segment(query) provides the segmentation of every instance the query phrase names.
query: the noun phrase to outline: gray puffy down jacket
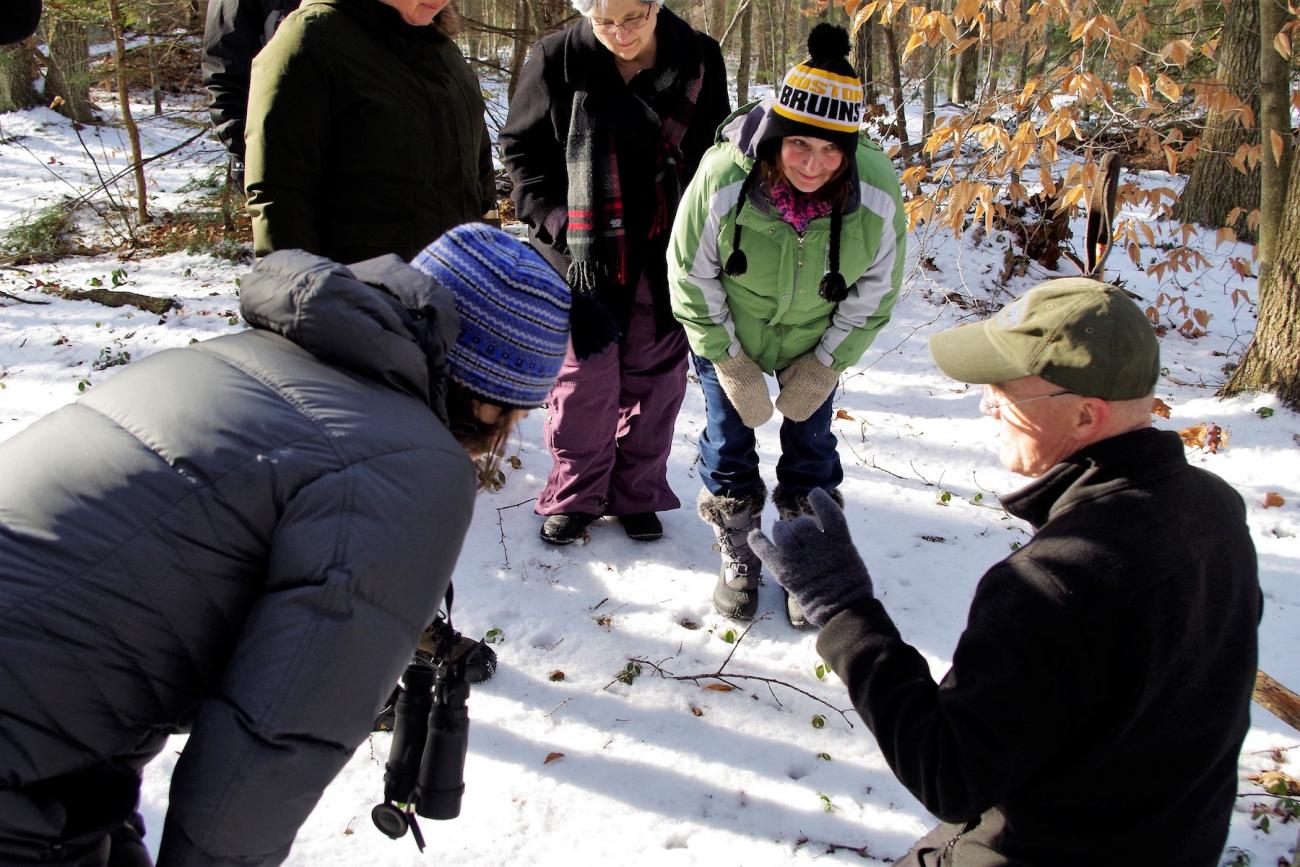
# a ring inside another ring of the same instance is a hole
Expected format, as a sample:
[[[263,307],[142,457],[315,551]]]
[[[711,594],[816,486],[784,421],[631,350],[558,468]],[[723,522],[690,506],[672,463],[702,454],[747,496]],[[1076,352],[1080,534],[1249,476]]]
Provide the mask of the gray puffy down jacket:
[[[140,767],[161,749],[167,734],[193,726],[172,781],[159,864],[278,864],[323,790],[361,742],[443,596],[469,525],[475,488],[474,468],[445,425],[445,352],[458,327],[450,294],[391,255],[348,268],[295,250],[267,257],[243,282],[241,309],[252,330],[149,356],[0,445],[0,858],[48,854],[49,846],[99,836],[133,810]]]

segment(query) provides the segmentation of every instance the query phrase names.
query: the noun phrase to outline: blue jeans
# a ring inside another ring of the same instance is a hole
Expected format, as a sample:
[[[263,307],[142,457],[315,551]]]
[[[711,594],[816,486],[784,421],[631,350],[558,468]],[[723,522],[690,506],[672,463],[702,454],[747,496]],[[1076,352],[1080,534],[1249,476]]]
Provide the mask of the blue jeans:
[[[704,396],[706,411],[706,426],[699,438],[702,483],[712,495],[740,496],[762,486],[754,431],[743,423],[722,388],[712,362],[691,353]],[[777,484],[785,491],[795,495],[805,494],[813,488],[836,489],[843,480],[843,472],[836,447],[837,440],[830,429],[832,417],[832,394],[807,420],[800,422],[783,419],[780,431],[781,454],[776,465]]]

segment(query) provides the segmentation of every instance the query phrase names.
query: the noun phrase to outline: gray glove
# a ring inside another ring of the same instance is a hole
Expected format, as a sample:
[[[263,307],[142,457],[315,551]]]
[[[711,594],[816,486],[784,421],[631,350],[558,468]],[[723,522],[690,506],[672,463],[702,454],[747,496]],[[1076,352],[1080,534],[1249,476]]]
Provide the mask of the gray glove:
[[[827,400],[839,382],[839,373],[817,360],[814,350],[801,355],[777,375],[782,388],[774,407],[787,418],[796,422],[805,421]]]
[[[777,580],[799,603],[808,621],[819,627],[825,625],[833,616],[857,601],[873,597],[873,585],[868,572],[851,540],[842,512],[831,496],[821,489],[813,489],[807,497],[816,519],[804,514],[789,521],[778,521],[773,528],[774,544],[759,530],[752,531],[747,538],[751,548]]]
[[[745,425],[751,428],[757,428],[770,419],[773,413],[773,406],[763,371],[743,352],[737,356],[713,363],[719,382],[729,400]]]

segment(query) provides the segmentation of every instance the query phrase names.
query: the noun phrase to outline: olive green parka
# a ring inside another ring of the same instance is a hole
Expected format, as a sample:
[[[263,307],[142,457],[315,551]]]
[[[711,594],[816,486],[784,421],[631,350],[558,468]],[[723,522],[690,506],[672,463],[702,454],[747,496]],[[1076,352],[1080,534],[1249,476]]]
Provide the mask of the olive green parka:
[[[417,28],[403,22],[396,10],[375,0],[307,0],[282,25],[254,61],[246,137],[248,204],[253,226],[255,253],[260,256],[279,249],[297,248],[349,263],[392,252],[408,260],[448,228],[479,218],[496,205],[493,170],[481,88],[455,43],[432,25]]]

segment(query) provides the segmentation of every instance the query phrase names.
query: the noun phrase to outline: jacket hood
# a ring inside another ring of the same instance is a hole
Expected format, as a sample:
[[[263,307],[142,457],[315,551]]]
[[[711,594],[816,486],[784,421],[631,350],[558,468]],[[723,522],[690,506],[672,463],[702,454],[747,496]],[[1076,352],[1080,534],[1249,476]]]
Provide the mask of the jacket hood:
[[[770,106],[775,102],[771,96],[739,108],[726,118],[718,129],[716,143],[726,142],[733,145],[743,159],[737,162],[747,170],[757,156],[757,143],[762,140],[764,131],[768,123]]]
[[[431,278],[391,254],[347,266],[298,250],[277,251],[264,258],[241,283],[241,315],[254,328],[269,331],[285,337],[322,360],[380,382],[426,402],[445,423],[447,354],[460,329],[452,296]]]

